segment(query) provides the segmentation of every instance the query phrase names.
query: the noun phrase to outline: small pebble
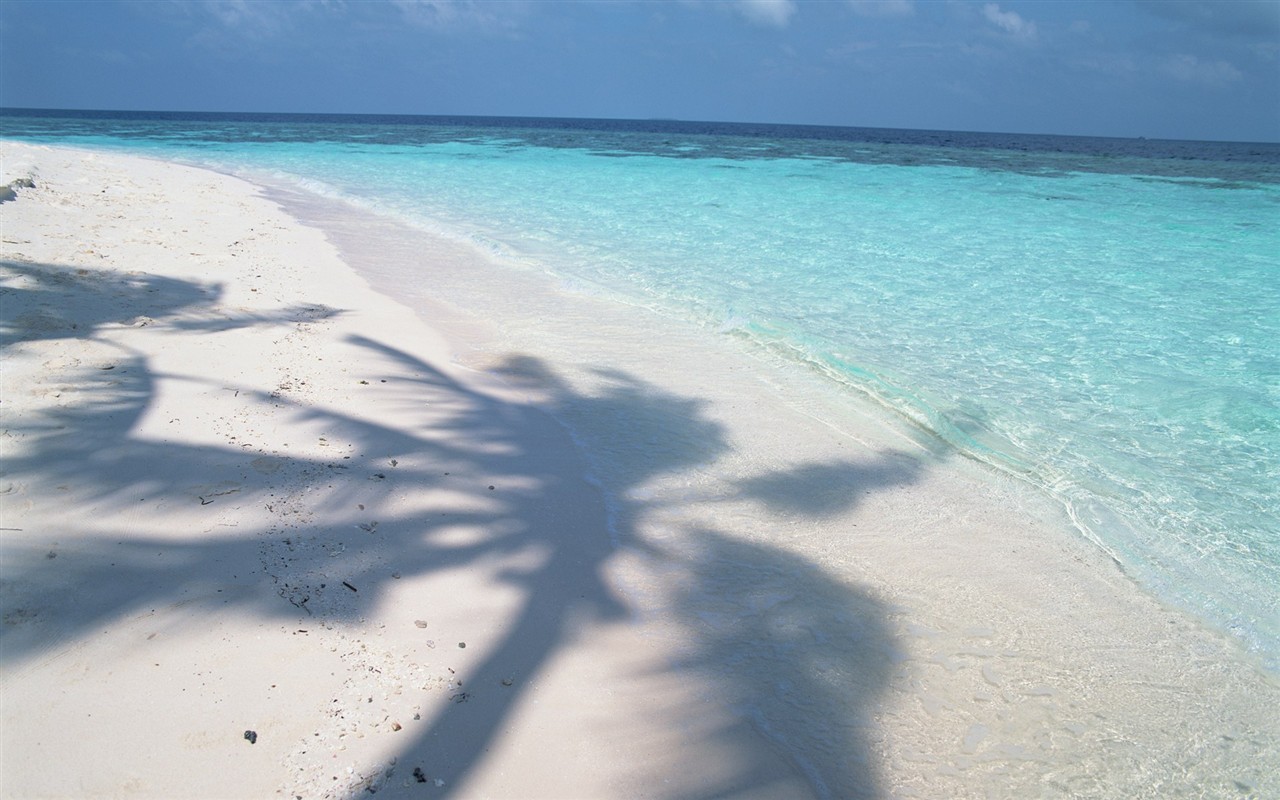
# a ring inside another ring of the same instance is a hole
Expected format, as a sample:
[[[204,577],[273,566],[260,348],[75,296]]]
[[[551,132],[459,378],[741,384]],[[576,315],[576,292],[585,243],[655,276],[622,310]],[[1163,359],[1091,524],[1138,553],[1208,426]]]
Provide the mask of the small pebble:
[[[256,731],[250,730],[244,730],[243,738],[251,744],[256,744],[257,739],[258,735]]]
[[[391,722],[391,727],[393,731],[400,731],[403,727],[397,722]]]
[[[427,779],[421,767],[415,767],[412,773],[413,777],[420,783],[426,783]]]
[[[501,682],[502,685],[508,687],[513,685],[513,678],[504,678]]]
[[[459,642],[458,645],[459,648],[464,648],[466,647],[466,643],[464,642]]]
[[[424,629],[428,627],[428,622],[424,620],[419,619],[414,622],[415,626],[421,629]]]

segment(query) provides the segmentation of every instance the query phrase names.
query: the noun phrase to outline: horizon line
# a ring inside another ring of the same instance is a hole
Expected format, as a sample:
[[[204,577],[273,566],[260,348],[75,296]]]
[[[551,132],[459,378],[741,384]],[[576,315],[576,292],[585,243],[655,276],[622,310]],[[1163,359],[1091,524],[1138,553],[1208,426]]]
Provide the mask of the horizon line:
[[[804,122],[776,122],[729,120],[704,120],[669,117],[634,117],[486,114],[308,111],[233,111],[158,109],[128,109],[0,106],[0,116],[13,112],[39,112],[109,114],[151,114],[233,116],[320,117],[393,117],[427,119],[522,120],[600,122],[674,123],[678,124],[862,130],[905,131],[924,133],[947,133],[998,136],[1042,137],[1080,139],[1105,139],[1121,141],[1175,142],[1280,146],[1280,141],[1221,139],[1193,139],[1156,136],[1124,136],[1112,134],[1082,134],[989,130],[974,130],[839,124]]]

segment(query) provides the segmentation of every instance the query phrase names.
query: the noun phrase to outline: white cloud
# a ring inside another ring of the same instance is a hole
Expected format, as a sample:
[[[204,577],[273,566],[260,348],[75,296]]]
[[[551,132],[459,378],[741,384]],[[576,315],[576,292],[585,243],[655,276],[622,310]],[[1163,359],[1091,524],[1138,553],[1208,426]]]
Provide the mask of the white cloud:
[[[1139,0],[1138,6],[1154,15],[1177,22],[1188,27],[1230,36],[1240,36],[1251,39],[1272,39],[1280,34],[1280,4],[1272,0]]]
[[[880,46],[879,42],[869,41],[853,41],[834,47],[828,48],[825,52],[825,56],[829,59],[839,61],[843,61],[857,56],[862,53],[877,50]]]
[[[1126,54],[1120,54],[1101,52],[1092,52],[1073,58],[1070,63],[1077,67],[1117,78],[1129,79],[1145,69],[1134,58]]]
[[[192,8],[198,11],[202,11],[224,27],[255,35],[272,35],[287,27],[290,22],[287,5],[271,3],[254,3],[247,0],[205,0]]]
[[[235,38],[260,41],[289,35],[299,22],[310,15],[321,13],[342,15],[346,7],[343,0],[295,0],[291,2],[260,2],[256,0],[174,0],[168,3],[137,2],[134,7],[170,16],[179,15],[193,21],[203,28],[194,38],[210,43],[216,40],[230,41]]]
[[[413,24],[428,27],[439,27],[453,23],[458,19],[460,12],[457,3],[452,0],[392,0],[392,4],[401,12],[405,20]]]
[[[865,17],[880,18],[907,16],[914,14],[914,0],[847,0],[855,14]]]
[[[1161,65],[1162,71],[1178,80],[1202,84],[1208,86],[1221,86],[1240,80],[1243,76],[1240,70],[1226,60],[1202,60],[1193,55],[1179,54],[1165,59]]]
[[[307,15],[324,14],[332,17],[371,20],[375,23],[408,24],[426,28],[445,28],[465,25],[503,28],[529,11],[530,3],[525,0],[505,0],[499,3],[480,0],[391,0],[381,3],[361,2],[349,3],[345,0],[290,0],[286,2],[274,2],[270,0],[175,0],[174,5],[197,18],[203,17],[212,20],[227,30],[262,37],[286,33]]]
[[[193,45],[228,58],[241,58],[247,53],[270,52],[266,44],[291,36],[299,18],[317,8],[318,4],[312,2],[291,4],[258,2],[247,0],[185,0],[168,4],[140,3],[135,7],[172,17],[176,15],[195,26],[186,40]]]
[[[1002,30],[1016,40],[1025,43],[1029,43],[1035,40],[1038,34],[1035,23],[1023,19],[1017,12],[1001,10],[997,3],[986,3],[982,9],[984,17],[991,23]]]
[[[531,6],[522,0],[510,0],[500,3],[483,3],[476,0],[392,0],[392,5],[399,9],[405,21],[418,27],[437,29],[465,26],[492,31],[505,31],[517,27],[519,20],[528,14]]]
[[[393,5],[397,7],[408,21],[414,24],[429,27],[436,27],[451,24],[457,21],[462,12],[456,0],[393,0]]]
[[[795,0],[738,0],[733,6],[735,10],[753,23],[764,26],[782,28],[788,25],[791,17],[797,12],[797,5]]]

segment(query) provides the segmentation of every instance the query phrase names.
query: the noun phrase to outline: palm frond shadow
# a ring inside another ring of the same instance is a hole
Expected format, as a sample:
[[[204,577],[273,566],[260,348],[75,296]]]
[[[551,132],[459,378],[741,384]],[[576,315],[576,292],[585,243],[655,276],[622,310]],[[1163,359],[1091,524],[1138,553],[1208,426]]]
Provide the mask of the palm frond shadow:
[[[356,398],[349,413],[245,388],[241,400],[249,409],[270,404],[295,420],[318,421],[351,447],[349,459],[308,457],[138,437],[134,430],[163,380],[139,353],[125,354],[110,372],[81,370],[75,398],[22,431],[31,444],[4,464],[9,480],[66,488],[67,502],[94,508],[95,533],[60,546],[56,534],[34,546],[4,550],[6,598],[22,598],[24,618],[42,625],[4,625],[0,662],[11,667],[151,608],[176,603],[263,619],[353,622],[379,603],[397,577],[418,579],[536,549],[543,555],[534,566],[500,570],[492,580],[521,597],[504,633],[470,676],[476,686],[495,686],[508,674],[524,675],[523,683],[444,708],[401,751],[400,764],[430,763],[448,795],[464,784],[521,699],[523,689],[571,639],[584,620],[624,624],[634,611],[605,581],[605,568],[619,548],[656,553],[637,526],[652,509],[626,492],[656,475],[709,464],[729,446],[700,399],[680,396],[615,367],[600,392],[583,396],[533,356],[515,355],[495,371],[510,379],[538,381],[544,401],[517,403],[466,384],[385,341],[347,339],[374,374],[389,376],[380,396],[418,422],[392,425],[360,414]],[[722,700],[742,709],[741,722],[713,734],[750,764],[755,753],[782,753],[819,796],[872,797],[880,793],[864,734],[871,705],[886,683],[895,648],[882,605],[864,589],[835,578],[802,556],[767,543],[741,541],[730,530],[687,531],[700,546],[682,567],[689,580],[670,606],[691,645],[672,667],[711,687]],[[182,321],[218,299],[217,287],[147,277],[89,288],[51,278],[62,268],[5,265],[36,284],[18,305],[26,315],[58,302],[58,292],[75,292],[74,303],[89,310],[75,327],[5,327],[13,343],[57,336],[93,337],[102,327],[144,314],[181,330],[200,329]],[[742,481],[742,493],[790,515],[823,517],[851,507],[864,492],[915,480],[919,471],[894,453],[875,461],[810,464]],[[292,522],[231,531],[193,526],[188,534],[158,539],[103,520],[136,518],[140,509],[191,509],[257,508],[306,496],[307,512]],[[560,420],[588,418],[638,446],[609,451],[612,507],[565,476],[588,471]],[[712,788],[676,781],[659,795],[713,798],[746,791],[759,777],[748,769]],[[360,507],[393,507],[396,495],[439,496],[437,501],[378,520],[376,530]],[[241,326],[276,324],[297,310],[223,322]],[[462,544],[441,534],[461,527],[481,532]],[[390,780],[383,790],[397,797],[399,784]]]

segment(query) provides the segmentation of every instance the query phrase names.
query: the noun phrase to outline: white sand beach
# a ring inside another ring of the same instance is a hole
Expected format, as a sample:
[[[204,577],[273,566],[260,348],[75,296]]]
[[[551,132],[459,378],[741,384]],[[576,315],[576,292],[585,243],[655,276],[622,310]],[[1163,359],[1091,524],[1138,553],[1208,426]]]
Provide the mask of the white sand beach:
[[[631,307],[602,309],[603,298],[548,291],[546,277],[487,262],[481,253],[352,207],[191,167],[118,154],[0,142],[4,183],[30,177],[0,209],[0,612],[0,795],[5,797],[254,798],[655,798],[1280,797],[1280,686],[1225,637],[1144,593],[1046,500],[772,361]]]

